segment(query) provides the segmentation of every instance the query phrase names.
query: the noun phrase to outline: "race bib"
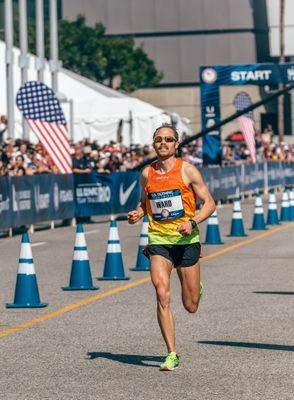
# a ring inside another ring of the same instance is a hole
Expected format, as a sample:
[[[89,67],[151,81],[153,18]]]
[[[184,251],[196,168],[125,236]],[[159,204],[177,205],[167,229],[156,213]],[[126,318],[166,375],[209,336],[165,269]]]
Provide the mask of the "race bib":
[[[166,191],[149,193],[147,198],[149,199],[152,212],[152,217],[154,221],[170,220],[177,219],[185,215],[181,193],[179,189],[171,190]]]

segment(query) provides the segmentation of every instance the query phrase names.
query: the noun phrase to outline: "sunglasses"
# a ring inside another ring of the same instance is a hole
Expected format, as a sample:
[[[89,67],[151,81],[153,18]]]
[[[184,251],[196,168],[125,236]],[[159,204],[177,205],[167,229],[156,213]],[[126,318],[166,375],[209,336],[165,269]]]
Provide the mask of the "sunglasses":
[[[178,140],[173,136],[156,136],[153,140],[154,143],[162,143],[164,140],[167,144],[168,143],[176,142]]]

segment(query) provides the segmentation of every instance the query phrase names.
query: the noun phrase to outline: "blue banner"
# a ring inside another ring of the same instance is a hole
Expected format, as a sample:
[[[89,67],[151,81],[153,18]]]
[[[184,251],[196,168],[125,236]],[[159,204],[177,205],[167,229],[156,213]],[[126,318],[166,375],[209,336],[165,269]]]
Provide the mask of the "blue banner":
[[[216,201],[230,197],[234,197],[238,193],[240,184],[239,180],[240,170],[237,166],[229,166],[231,167],[215,168],[202,168],[201,171],[204,180],[209,190],[213,196]]]
[[[11,178],[12,204],[12,211],[13,227],[18,227],[23,225],[27,225],[31,224],[34,220],[34,211],[33,206],[34,202],[33,197],[33,183],[35,180],[35,176],[16,176]]]
[[[75,208],[74,203],[74,179],[72,174],[63,174],[61,175],[52,175],[51,189],[50,196],[50,204],[51,220],[64,219],[69,219],[74,217]]]
[[[10,191],[11,187],[9,178],[6,176],[1,176],[0,179],[0,228],[3,229],[7,229],[11,227],[12,225],[11,201],[11,195]]]
[[[271,162],[267,164],[267,169],[268,185],[270,188],[284,184],[284,172],[280,162]],[[293,174],[293,167],[292,169],[292,176]]]
[[[114,213],[126,213],[133,209],[135,209],[140,199],[140,195],[141,193],[140,188],[140,184],[139,180],[140,174],[138,171],[134,172],[119,172],[112,174],[113,185],[112,188],[112,195],[113,207]]]
[[[201,110],[202,130],[209,128],[220,122],[220,102],[219,87],[223,85],[270,85],[282,83],[293,83],[294,79],[294,64],[254,64],[252,65],[207,66],[200,67]],[[221,132],[219,129],[204,135],[202,139],[203,153],[203,160],[204,164],[221,164]]]
[[[7,229],[42,222],[96,215],[125,214],[136,207],[140,199],[141,189],[139,179],[140,173],[136,172],[120,172],[109,174],[99,174],[93,173],[89,174],[61,175],[44,175],[9,177],[5,176],[0,178],[0,229]],[[294,186],[294,163],[270,162],[272,163],[244,164],[236,166],[202,168],[201,172],[205,182],[216,201],[225,200],[242,194],[265,190],[278,186]]]
[[[139,178],[139,172],[118,172],[110,174],[100,174],[93,172],[90,174],[74,174],[75,194],[75,215],[78,217],[84,217],[94,215],[99,215],[125,213],[136,207],[140,197]]]
[[[74,177],[75,209],[75,215],[78,217],[85,217],[94,215],[113,214],[112,197],[112,180],[110,175],[106,174],[98,174],[93,172],[89,174],[75,174]]]

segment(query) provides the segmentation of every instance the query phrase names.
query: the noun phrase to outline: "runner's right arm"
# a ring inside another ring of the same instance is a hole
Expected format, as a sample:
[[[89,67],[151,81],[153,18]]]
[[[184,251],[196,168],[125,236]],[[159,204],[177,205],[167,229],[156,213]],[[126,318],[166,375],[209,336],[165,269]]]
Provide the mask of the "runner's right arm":
[[[146,198],[145,187],[147,182],[148,172],[149,167],[147,167],[142,171],[141,176],[141,198],[135,210],[129,212],[127,216],[129,225],[130,224],[134,224],[144,217],[146,213],[146,207],[145,202],[146,204]]]

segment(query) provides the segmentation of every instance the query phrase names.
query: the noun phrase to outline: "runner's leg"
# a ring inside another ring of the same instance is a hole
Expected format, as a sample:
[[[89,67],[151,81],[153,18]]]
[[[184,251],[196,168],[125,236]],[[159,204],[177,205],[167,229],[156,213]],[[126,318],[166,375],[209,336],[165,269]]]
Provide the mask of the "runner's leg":
[[[151,279],[156,291],[157,301],[157,316],[159,325],[165,342],[167,347],[168,352],[175,352],[175,328],[173,315],[170,309],[170,277],[173,267],[172,262],[163,257],[156,255],[152,255],[150,259]]]
[[[182,291],[182,298],[183,304],[186,310],[191,313],[196,313],[199,305],[200,297],[200,262],[198,261],[195,265],[188,267],[177,267],[177,272],[181,283]]]

